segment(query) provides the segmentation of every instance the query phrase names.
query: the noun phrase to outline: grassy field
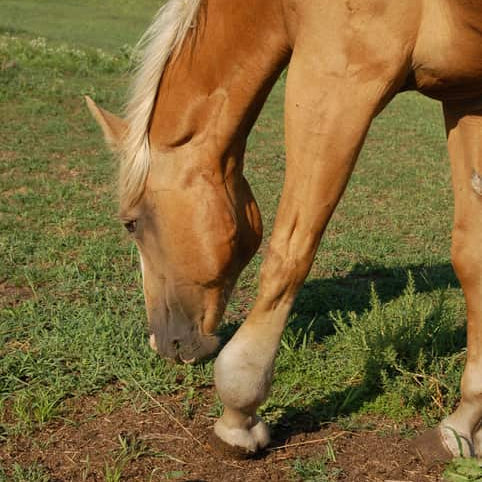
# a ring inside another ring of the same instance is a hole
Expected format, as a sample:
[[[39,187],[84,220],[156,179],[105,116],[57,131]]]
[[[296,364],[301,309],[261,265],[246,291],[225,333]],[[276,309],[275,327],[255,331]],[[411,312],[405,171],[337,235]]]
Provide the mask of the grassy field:
[[[187,413],[212,381],[212,361],[196,366],[177,366],[156,357],[148,347],[137,253],[116,219],[115,162],[104,147],[100,132],[88,114],[81,97],[86,93],[106,108],[119,112],[125,97],[130,49],[157,7],[154,1],[65,2],[0,0],[0,253],[0,445],[11,461],[0,463],[0,480],[50,480],[46,467],[36,464],[25,466],[15,456],[19,437],[47,433],[52,424],[69,423],[76,401],[94,398],[109,414],[125,403],[146,404],[146,394],[178,397]],[[440,106],[413,93],[400,96],[376,119],[347,192],[326,233],[312,271],[296,303],[280,349],[273,392],[260,412],[275,430],[304,414],[319,422],[333,422],[354,428],[365,417],[386,417],[413,434],[413,420],[431,425],[453,409],[464,360],[464,307],[461,291],[451,268],[449,256],[452,195]],[[262,210],[266,231],[264,247],[271,228],[283,178],[284,159],[282,114],[284,78],[279,80],[250,138],[245,171]],[[245,315],[255,297],[261,254],[257,254],[242,276],[227,311],[223,333],[228,337]],[[312,459],[290,463],[291,477],[306,480],[336,480],[333,472],[317,469],[316,476],[302,475],[324,464]],[[206,410],[212,420],[220,413],[220,404],[214,397]],[[103,480],[118,480],[112,470],[106,463]],[[158,481],[177,477],[157,471]]]
[[[66,0],[61,2],[57,0],[21,0],[0,0],[0,6],[1,14],[0,29],[5,32],[16,33],[23,33],[33,36],[42,36],[51,41],[66,42],[80,46],[116,50],[122,46],[135,44],[141,34],[158,7],[160,1],[152,0],[104,0],[100,2],[96,0],[83,0],[79,2],[75,0]]]

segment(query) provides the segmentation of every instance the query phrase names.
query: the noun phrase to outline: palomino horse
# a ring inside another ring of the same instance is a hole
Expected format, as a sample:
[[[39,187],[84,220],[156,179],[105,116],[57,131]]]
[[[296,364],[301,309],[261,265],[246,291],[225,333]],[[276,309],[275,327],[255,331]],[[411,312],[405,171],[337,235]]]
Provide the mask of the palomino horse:
[[[225,443],[251,453],[269,444],[268,427],[256,415],[257,408],[267,397],[271,386],[273,365],[284,326],[297,293],[309,271],[322,234],[346,186],[371,121],[398,92],[411,88],[443,102],[453,174],[455,201],[452,260],[466,298],[468,326],[467,360],[461,386],[462,396],[457,410],[417,443],[424,456],[442,457],[482,455],[482,302],[482,3],[478,0],[414,0],[406,3],[389,0],[168,0],[150,28],[124,121],[87,101],[109,144],[120,153],[120,216],[139,248],[152,347],[164,356],[191,363],[212,353],[218,344],[214,333],[237,277],[258,248],[263,232],[258,208],[242,170],[247,136],[272,86],[285,66],[290,63],[286,89],[286,176],[269,249],[262,266],[259,293],[250,315],[218,356],[215,365],[215,385],[225,408],[214,432]]]

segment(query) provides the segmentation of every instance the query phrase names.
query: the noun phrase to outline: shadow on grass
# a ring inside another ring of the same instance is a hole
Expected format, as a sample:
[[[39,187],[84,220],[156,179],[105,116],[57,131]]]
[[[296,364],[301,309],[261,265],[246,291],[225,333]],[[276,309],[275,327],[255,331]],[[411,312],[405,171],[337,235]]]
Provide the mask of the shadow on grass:
[[[373,283],[381,302],[385,303],[397,298],[402,294],[407,284],[409,273],[413,276],[417,292],[424,293],[446,288],[459,286],[459,283],[450,264],[447,263],[428,267],[424,265],[413,265],[397,268],[387,268],[379,266],[357,264],[351,272],[345,276],[326,279],[316,279],[305,282],[296,299],[291,315],[295,315],[295,319],[290,324],[293,330],[306,329],[311,325],[310,329],[315,335],[314,341],[320,342],[324,337],[333,333],[333,321],[329,314],[337,311],[361,313],[370,308],[370,294]],[[228,342],[239,326],[239,322],[226,325],[222,325],[219,331],[221,339],[220,349]]]
[[[13,27],[10,26],[0,25],[0,35],[13,35],[11,36],[20,35],[24,35],[29,34],[31,33],[27,30]]]
[[[429,267],[414,265],[398,269],[358,265],[347,276],[325,280],[321,279],[308,281],[299,294],[292,312],[294,318],[290,325],[293,331],[312,332],[314,341],[319,342],[335,332],[333,317],[329,314],[339,311],[344,314],[354,312],[359,316],[372,309],[372,285],[374,287],[381,306],[406,294],[406,290],[412,279],[414,294],[430,292],[460,286],[450,264],[442,264]],[[288,407],[273,429],[276,443],[282,443],[289,437],[302,432],[318,431],[325,423],[335,421],[341,416],[356,413],[365,404],[373,401],[385,391],[381,382],[382,374],[387,365],[380,355],[395,346],[399,357],[416,372],[417,359],[421,352],[428,360],[435,352],[437,357],[448,357],[459,352],[466,346],[465,327],[456,324],[456,320],[441,333],[435,334],[429,329],[437,326],[445,306],[442,302],[431,312],[422,330],[409,337],[410,341],[399,341],[405,337],[401,330],[376,336],[376,349],[364,364],[365,377],[360,384],[338,391],[332,392],[329,396],[302,408]],[[427,403],[422,398],[419,402],[421,408]],[[394,370],[389,376],[401,375]]]
[[[451,265],[447,263],[428,267],[423,265],[411,265],[400,268],[387,268],[379,266],[357,264],[348,275],[329,279],[317,279],[306,282],[297,297],[292,313],[297,318],[291,326],[295,329],[300,328],[307,328],[315,317],[316,322],[312,324],[311,329],[314,333],[316,341],[320,341],[323,337],[333,333],[333,322],[330,316],[330,312],[341,311],[345,313],[352,312],[359,314],[370,308],[371,287],[374,284],[378,297],[383,304],[399,297],[406,288],[410,272],[414,280],[416,292],[425,293],[440,289],[460,286]]]
[[[357,265],[348,275],[336,278],[311,280],[305,283],[297,298],[292,313],[290,328],[293,332],[310,332],[313,342],[320,342],[326,337],[335,333],[334,320],[331,314],[340,311],[343,315],[352,312],[359,316],[372,309],[372,285],[382,306],[393,300],[397,300],[405,294],[408,286],[412,281],[414,294],[427,293],[459,286],[451,265],[447,263],[431,266],[412,265],[401,268],[391,269],[377,266]],[[432,327],[436,328],[445,304],[435,305],[422,330],[412,333],[406,340],[402,332],[403,324],[393,332],[375,337],[376,348],[371,356],[363,362],[365,377],[359,384],[340,391],[335,391],[319,400],[303,407],[284,407],[282,415],[273,428],[274,444],[282,444],[287,438],[299,433],[317,431],[327,422],[333,421],[344,415],[355,413],[365,404],[375,400],[384,390],[381,381],[382,373],[389,364],[383,357],[383,352],[395,346],[397,354],[407,367],[416,371],[417,357],[422,353],[428,360],[435,352],[437,357],[446,357],[459,352],[465,345],[465,329],[461,326],[449,326],[444,333],[434,334],[430,331]],[[233,334],[237,327],[232,325],[224,329],[223,337],[227,339]],[[400,374],[394,371],[388,375],[395,377]],[[420,400],[421,407],[428,402]]]

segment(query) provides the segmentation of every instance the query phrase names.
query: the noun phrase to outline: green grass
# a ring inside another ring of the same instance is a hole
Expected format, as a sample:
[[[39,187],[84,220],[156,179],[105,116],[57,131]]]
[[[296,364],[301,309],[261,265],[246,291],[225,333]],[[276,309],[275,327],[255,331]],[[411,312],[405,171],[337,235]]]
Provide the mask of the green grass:
[[[105,107],[119,112],[125,97],[129,47],[147,24],[156,2],[115,2],[41,2],[0,0],[2,32],[0,41],[0,233],[0,442],[19,432],[41,429],[53,419],[69,416],[67,398],[99,393],[109,387],[123,395],[101,394],[100,414],[115,410],[118,400],[137,397],[140,388],[153,393],[185,392],[184,407],[187,417],[198,388],[212,384],[212,361],[198,366],[177,366],[156,357],[148,347],[145,332],[145,315],[137,253],[116,219],[115,179],[116,166],[103,144],[102,136],[83,104],[82,95],[88,94]],[[309,277],[296,302],[278,357],[273,393],[260,411],[273,427],[308,413],[315,424],[325,420],[345,420],[366,413],[384,414],[401,421],[421,413],[430,425],[452,410],[459,395],[458,386],[464,360],[464,306],[461,292],[450,265],[449,253],[452,206],[449,169],[439,105],[414,94],[402,94],[375,121],[349,187],[327,231]],[[268,237],[271,228],[283,178],[284,159],[282,113],[284,78],[279,80],[250,138],[245,171],[261,207]],[[236,323],[255,295],[261,257],[258,253],[242,276],[227,310],[227,318]],[[315,461],[308,480],[322,480],[322,465]],[[21,469],[33,472],[26,480],[44,480],[41,468]],[[114,481],[119,467],[108,467],[110,478]],[[218,414],[221,406],[216,402],[209,413]],[[233,326],[222,328],[229,335]]]
[[[319,456],[306,459],[297,459],[292,463],[293,479],[296,480],[301,480],[304,482],[330,482],[338,480],[338,476],[342,475],[343,471],[341,469],[329,467],[328,462],[336,462],[336,458],[331,443],[327,444],[326,453]]]
[[[41,36],[57,42],[68,42],[75,45],[114,50],[125,44],[131,45],[136,42],[162,1],[155,0],[86,0],[80,2],[73,0],[65,0],[61,2],[57,0],[0,0],[0,30],[27,34],[34,37]]]
[[[104,468],[104,478],[105,482],[119,482],[122,478],[123,471],[130,461],[138,459],[146,455],[152,455],[150,451],[143,441],[139,440],[134,435],[119,435],[119,448],[115,456],[113,464],[105,463]],[[161,454],[152,454],[156,456]]]
[[[451,462],[443,474],[445,482],[478,482],[482,481],[482,465],[479,461],[472,459],[458,459]]]
[[[37,464],[33,464],[27,467],[24,467],[18,464],[14,464],[14,465],[8,479],[1,466],[0,467],[0,482],[50,482],[51,479],[48,473],[41,465]]]
[[[297,459],[293,464],[292,468],[295,475],[295,480],[301,480],[305,482],[329,482],[336,481],[339,474],[340,476],[340,471],[335,469],[329,469],[326,465],[326,460],[323,458],[315,458],[317,459],[303,460]]]
[[[399,420],[422,413],[430,423],[443,416],[447,408],[454,405],[458,396],[458,380],[460,376],[461,364],[460,347],[464,341],[461,327],[453,324],[451,303],[445,298],[446,294],[442,292],[426,295],[416,294],[414,279],[409,275],[408,285],[399,297],[383,304],[373,286],[369,307],[359,314],[353,311],[345,314],[341,311],[330,313],[334,334],[323,337],[317,344],[315,332],[311,331],[311,341],[302,328],[294,328],[297,322],[295,317],[284,335],[282,342],[282,355],[278,361],[278,372],[272,396],[262,408],[268,417],[276,418],[288,410],[292,413],[297,409],[302,412],[308,408],[318,420],[331,420],[344,413],[363,412],[377,412]]]

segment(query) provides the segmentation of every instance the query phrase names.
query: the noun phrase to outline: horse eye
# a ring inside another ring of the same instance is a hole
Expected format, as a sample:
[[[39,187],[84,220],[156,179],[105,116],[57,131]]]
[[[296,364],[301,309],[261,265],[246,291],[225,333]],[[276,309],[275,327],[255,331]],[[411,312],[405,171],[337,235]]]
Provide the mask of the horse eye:
[[[124,227],[126,228],[129,233],[134,233],[136,230],[137,225],[137,221],[133,220],[134,221],[131,221],[124,223]]]

